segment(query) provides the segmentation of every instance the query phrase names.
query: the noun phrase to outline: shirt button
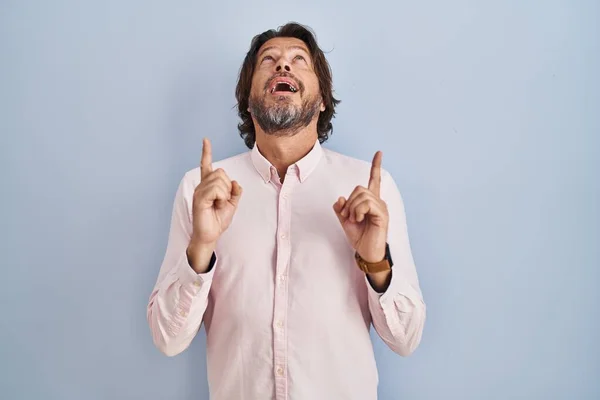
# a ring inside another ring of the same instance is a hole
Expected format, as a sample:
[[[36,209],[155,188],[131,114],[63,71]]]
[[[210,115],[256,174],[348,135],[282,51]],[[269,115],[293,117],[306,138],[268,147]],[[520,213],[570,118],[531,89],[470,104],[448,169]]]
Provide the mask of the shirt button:
[[[283,376],[284,371],[282,367],[278,367],[276,371],[277,375],[279,376]]]
[[[185,317],[187,316],[187,312],[183,310],[180,310],[179,313],[180,316]]]
[[[193,284],[194,286],[199,287],[200,287],[200,282],[198,281],[194,281]]]
[[[286,279],[285,275],[280,275],[279,278],[279,282],[280,284],[284,284]]]
[[[284,234],[282,234],[281,237],[281,239],[286,239],[287,236]]]
[[[280,329],[284,328],[283,327],[283,322],[279,320],[279,321],[276,322],[276,326]]]

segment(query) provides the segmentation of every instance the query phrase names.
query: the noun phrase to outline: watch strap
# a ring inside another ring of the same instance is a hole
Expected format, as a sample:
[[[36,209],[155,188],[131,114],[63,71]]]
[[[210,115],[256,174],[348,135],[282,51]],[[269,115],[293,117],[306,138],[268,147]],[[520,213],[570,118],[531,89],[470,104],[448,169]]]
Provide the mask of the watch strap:
[[[373,263],[365,261],[356,251],[355,254],[355,259],[359,269],[365,273],[376,273],[385,271],[390,270],[393,265],[389,248],[389,244],[386,242],[386,249],[384,259],[378,262]]]

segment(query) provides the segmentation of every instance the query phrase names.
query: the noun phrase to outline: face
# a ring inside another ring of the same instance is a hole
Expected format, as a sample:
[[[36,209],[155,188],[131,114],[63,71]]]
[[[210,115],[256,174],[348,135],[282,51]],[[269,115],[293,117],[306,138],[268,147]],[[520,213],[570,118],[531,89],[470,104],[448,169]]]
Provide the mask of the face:
[[[249,101],[249,110],[255,122],[268,134],[290,135],[296,133],[302,128],[308,126],[314,119],[318,118],[319,111],[325,110],[320,92],[318,80],[308,48],[302,40],[294,38],[275,38],[266,42],[258,51]]]

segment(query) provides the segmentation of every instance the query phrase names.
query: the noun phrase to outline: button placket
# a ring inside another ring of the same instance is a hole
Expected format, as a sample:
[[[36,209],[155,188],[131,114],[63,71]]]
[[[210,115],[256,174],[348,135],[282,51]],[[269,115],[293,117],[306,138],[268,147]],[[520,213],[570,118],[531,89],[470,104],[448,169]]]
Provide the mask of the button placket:
[[[287,332],[285,328],[287,319],[288,288],[287,281],[288,269],[291,253],[290,231],[291,217],[291,208],[290,193],[291,189],[296,182],[295,176],[287,174],[283,184],[279,188],[278,214],[277,229],[278,234],[277,239],[276,269],[275,274],[277,281],[275,288],[275,299],[273,321],[274,355],[274,367],[276,400],[282,400],[287,399],[288,385],[285,372],[287,369]]]

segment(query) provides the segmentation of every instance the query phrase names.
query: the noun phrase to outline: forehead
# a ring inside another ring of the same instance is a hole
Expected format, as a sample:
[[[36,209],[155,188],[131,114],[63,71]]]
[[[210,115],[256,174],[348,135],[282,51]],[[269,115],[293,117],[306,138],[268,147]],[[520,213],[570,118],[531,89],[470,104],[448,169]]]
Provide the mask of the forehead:
[[[277,37],[269,40],[263,44],[259,50],[259,54],[264,51],[270,49],[276,49],[281,51],[295,48],[300,48],[309,53],[308,49],[305,43],[301,40],[296,38],[286,37]]]

